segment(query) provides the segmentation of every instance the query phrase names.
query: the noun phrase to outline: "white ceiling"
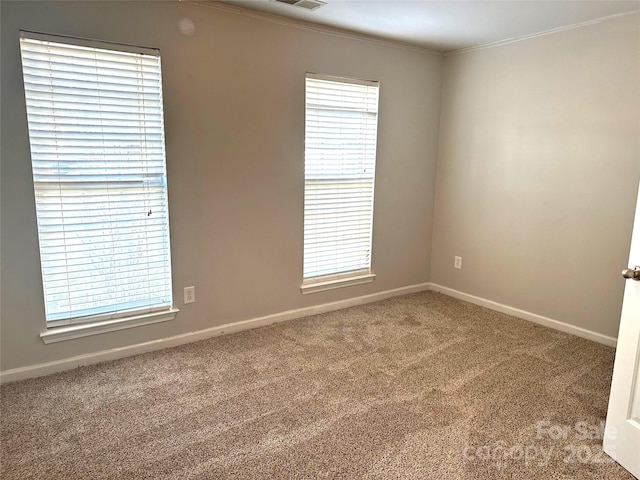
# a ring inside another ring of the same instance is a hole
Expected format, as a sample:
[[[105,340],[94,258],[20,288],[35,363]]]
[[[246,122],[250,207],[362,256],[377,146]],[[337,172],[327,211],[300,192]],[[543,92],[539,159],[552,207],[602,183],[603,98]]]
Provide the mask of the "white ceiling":
[[[476,0],[472,1],[456,0],[323,0],[328,4],[314,11],[269,0],[221,0],[226,4],[325,25],[444,52],[497,42],[591,21],[608,16],[640,10],[640,0],[506,0],[498,1]]]

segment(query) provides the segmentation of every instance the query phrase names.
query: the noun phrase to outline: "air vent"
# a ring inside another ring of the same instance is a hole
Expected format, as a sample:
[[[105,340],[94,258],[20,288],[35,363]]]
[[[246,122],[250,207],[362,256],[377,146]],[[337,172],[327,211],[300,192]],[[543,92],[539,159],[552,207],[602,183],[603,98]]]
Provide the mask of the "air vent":
[[[302,8],[309,10],[315,10],[323,6],[327,3],[319,0],[272,0],[278,3],[282,3]]]

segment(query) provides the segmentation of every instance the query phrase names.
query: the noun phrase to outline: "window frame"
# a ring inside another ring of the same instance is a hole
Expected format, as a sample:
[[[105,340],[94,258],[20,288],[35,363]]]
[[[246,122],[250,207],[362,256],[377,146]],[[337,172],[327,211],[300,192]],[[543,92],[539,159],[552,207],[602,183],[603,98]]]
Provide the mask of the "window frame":
[[[303,279],[300,288],[301,293],[306,294],[320,292],[328,290],[373,282],[376,276],[373,272],[373,241],[375,201],[376,172],[377,168],[380,101],[380,93],[381,81],[367,80],[307,72],[305,76],[305,163],[304,187],[305,199],[303,208],[304,228],[306,232],[306,226],[307,160],[307,122],[308,118],[307,107],[309,102],[307,89],[309,79],[331,82],[340,84],[376,87],[375,132],[373,142],[374,151],[373,156],[373,171],[371,185],[371,202],[368,245],[368,266],[364,268],[340,271],[327,274],[305,277],[304,272],[305,253],[303,232]],[[342,108],[343,112],[350,111],[346,108]],[[366,144],[362,140],[361,145]]]
[[[163,170],[158,178],[162,178],[159,193],[164,210],[161,219],[163,225],[161,233],[165,247],[166,263],[163,263],[165,288],[168,295],[166,304],[151,304],[118,311],[108,311],[108,307],[100,307],[106,311],[85,315],[73,315],[83,310],[70,310],[69,317],[45,320],[46,330],[40,334],[44,344],[143,325],[171,320],[175,318],[179,310],[174,307],[170,233],[166,146],[166,139],[164,131],[165,114],[164,116],[161,57],[159,49],[62,35],[42,33],[25,30],[20,30],[20,50],[22,71],[23,91],[25,95],[25,105],[28,114],[28,90],[26,84],[26,73],[24,65],[22,39],[104,50],[117,53],[138,54],[157,57],[158,61],[157,73],[159,78],[159,100]],[[37,207],[35,171],[32,181],[36,203],[36,217],[38,224],[38,244],[43,292],[45,293],[45,278],[40,235],[41,231],[40,223],[44,217]],[[33,172],[35,168],[33,155],[31,151],[29,156]],[[27,113],[27,126],[30,131],[32,126]],[[44,299],[45,311],[47,308],[47,295]],[[101,184],[109,185],[110,180],[104,180]],[[145,261],[144,268],[149,269],[149,262]],[[29,135],[30,150],[32,149],[32,139]],[[70,183],[68,188],[79,188]],[[64,285],[68,289],[70,285],[67,281]],[[146,135],[145,130],[140,130],[142,135]],[[147,252],[145,259],[151,258]],[[148,296],[150,302],[155,297]],[[65,263],[65,270],[70,264]],[[54,121],[50,125],[58,125]],[[117,224],[112,223],[110,228]]]

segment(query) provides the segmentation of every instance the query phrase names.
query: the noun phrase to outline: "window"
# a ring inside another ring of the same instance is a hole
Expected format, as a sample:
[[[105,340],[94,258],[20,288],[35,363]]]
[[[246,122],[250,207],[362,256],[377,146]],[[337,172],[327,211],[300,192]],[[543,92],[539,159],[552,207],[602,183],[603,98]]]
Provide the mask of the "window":
[[[47,324],[51,326],[147,316],[156,312],[172,312],[172,293],[160,57],[157,50],[98,43],[93,41],[21,32],[21,49]]]
[[[371,257],[378,104],[378,83],[307,74],[306,81],[305,166],[303,283],[301,290],[305,293],[372,281]]]

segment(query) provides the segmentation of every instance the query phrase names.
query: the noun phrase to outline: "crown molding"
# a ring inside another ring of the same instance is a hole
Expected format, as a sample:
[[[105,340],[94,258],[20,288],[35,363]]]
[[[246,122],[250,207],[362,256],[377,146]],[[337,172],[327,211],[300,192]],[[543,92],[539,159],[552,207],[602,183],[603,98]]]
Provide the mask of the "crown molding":
[[[341,29],[277,15],[269,13],[245,9],[240,7],[225,4],[216,0],[179,0],[183,3],[187,3],[247,17],[285,26],[346,39],[355,40],[396,48],[424,53],[441,57],[444,53],[405,43],[347,31]]]
[[[454,50],[443,53],[443,56],[447,57],[475,51],[498,47],[514,43],[528,40],[540,37],[597,24],[614,19],[630,15],[636,15],[640,14],[638,10],[602,17],[592,20],[578,23],[547,30],[530,34],[514,37],[507,39],[489,43]]]

